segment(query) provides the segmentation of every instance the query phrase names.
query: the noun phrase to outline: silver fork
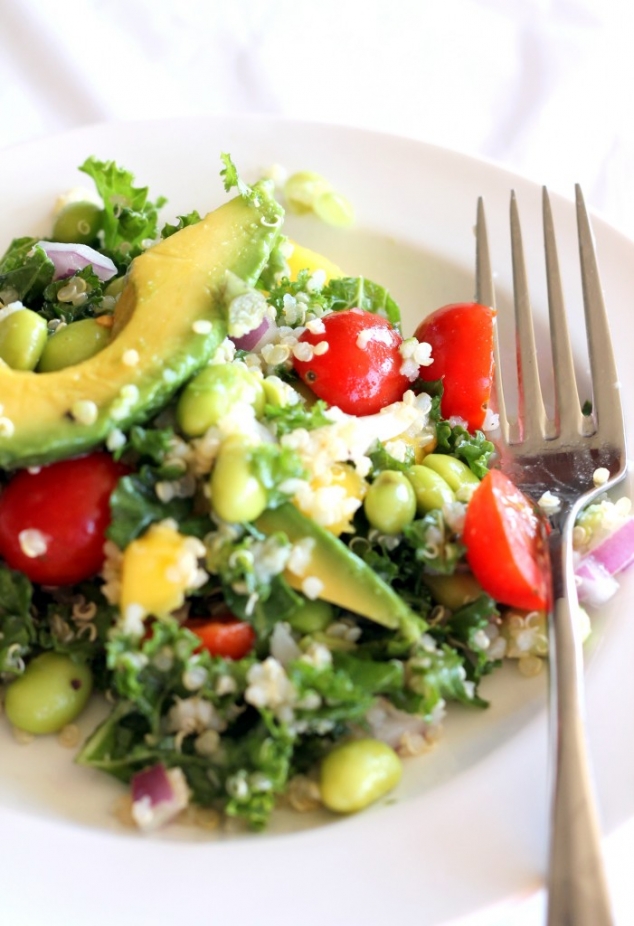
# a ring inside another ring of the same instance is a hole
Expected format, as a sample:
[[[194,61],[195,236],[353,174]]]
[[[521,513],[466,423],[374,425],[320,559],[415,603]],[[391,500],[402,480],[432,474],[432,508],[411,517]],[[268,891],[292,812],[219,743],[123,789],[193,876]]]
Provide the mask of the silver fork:
[[[501,467],[535,502],[549,489],[560,499],[560,511],[551,518],[553,530],[549,538],[553,596],[549,625],[552,794],[547,892],[547,926],[606,926],[613,922],[601,855],[600,838],[584,734],[583,657],[575,611],[578,605],[572,555],[572,532],[577,515],[591,501],[624,478],[626,470],[626,447],[619,387],[589,221],[581,192],[576,186],[576,209],[583,297],[592,386],[592,413],[583,414],[579,400],[561,285],[552,214],[548,194],[543,190],[543,215],[550,330],[555,392],[555,415],[548,419],[541,390],[516,195],[511,195],[511,234],[517,358],[518,414],[512,422],[507,416],[498,347],[496,341],[496,393],[500,424],[498,447]],[[476,301],[493,306],[495,302],[483,203],[479,199],[477,219]],[[608,470],[610,479],[598,487],[592,478],[599,467]]]

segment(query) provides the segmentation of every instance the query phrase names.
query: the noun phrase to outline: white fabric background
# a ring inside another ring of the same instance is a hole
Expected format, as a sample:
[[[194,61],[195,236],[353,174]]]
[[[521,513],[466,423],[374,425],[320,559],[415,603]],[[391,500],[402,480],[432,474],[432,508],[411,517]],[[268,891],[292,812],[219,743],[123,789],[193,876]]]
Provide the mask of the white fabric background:
[[[0,146],[93,121],[201,113],[264,112],[352,124],[396,132],[497,160],[571,196],[573,182],[581,182],[590,205],[623,230],[634,236],[634,125],[631,102],[634,68],[631,44],[634,12],[625,0],[230,0],[0,0]]]
[[[574,182],[581,182],[590,206],[634,238],[633,10],[625,0],[223,0],[0,0],[0,147],[96,121],[193,114],[258,112],[356,125],[402,134],[493,159],[571,197]],[[610,839],[607,851],[621,926],[634,922],[634,889],[629,882],[634,849],[634,833],[632,826]],[[534,926],[542,921],[540,898],[528,902],[503,926]],[[477,921],[480,926],[501,922],[494,916]],[[0,191],[12,179],[0,176]]]

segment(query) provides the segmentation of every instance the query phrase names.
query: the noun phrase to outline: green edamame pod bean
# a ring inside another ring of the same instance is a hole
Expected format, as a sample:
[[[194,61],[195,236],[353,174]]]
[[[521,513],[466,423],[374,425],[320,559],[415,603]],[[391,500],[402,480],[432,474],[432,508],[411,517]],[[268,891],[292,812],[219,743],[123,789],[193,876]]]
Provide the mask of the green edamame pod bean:
[[[56,242],[90,244],[94,242],[102,225],[103,215],[103,210],[94,203],[86,201],[77,201],[70,203],[63,208],[57,216],[53,228],[51,240]]]
[[[431,469],[441,476],[453,491],[456,492],[468,485],[478,485],[480,480],[478,478],[464,462],[450,455],[433,453],[426,455],[421,464]]]
[[[11,312],[0,320],[0,357],[11,369],[26,371],[34,370],[38,363],[47,342],[47,324],[44,318],[32,310],[25,308],[21,308]]]
[[[416,513],[416,497],[413,487],[405,474],[394,470],[383,470],[368,489],[364,501],[364,510],[369,522],[373,527],[386,534],[397,534],[412,521]]]
[[[308,171],[302,171],[293,174],[286,181],[284,187],[284,195],[290,210],[297,213],[305,213],[313,210],[316,199],[321,195],[332,190],[332,185],[323,177],[316,173]]]
[[[243,364],[237,363],[211,365],[203,370],[188,383],[180,397],[177,407],[177,421],[184,434],[189,437],[195,437],[203,434],[223,417],[230,413],[236,403],[245,403],[253,406],[257,416],[264,411],[265,395],[261,381]]]
[[[423,515],[434,509],[442,509],[443,505],[455,502],[455,496],[453,491],[442,477],[432,469],[416,463],[408,470],[407,475],[415,493],[417,506],[417,513]]]
[[[441,605],[453,611],[475,600],[483,593],[483,589],[471,573],[455,573],[451,575],[428,575],[423,572],[422,581],[428,586],[437,602]]]
[[[22,675],[9,685],[5,699],[5,711],[9,720],[15,727],[33,734],[47,734],[56,732],[77,718],[85,706],[92,691],[92,672],[87,664],[73,661],[69,656],[51,652],[46,652],[34,658],[28,665]]]
[[[322,193],[316,197],[313,206],[313,210],[318,217],[324,222],[335,227],[348,227],[354,220],[354,210],[349,200],[340,194],[331,190]]]
[[[332,623],[334,619],[333,614],[334,614],[333,607],[330,603],[319,599],[312,600],[306,599],[300,606],[289,615],[287,619],[292,628],[303,634],[309,634],[322,631]]]
[[[251,470],[249,459],[249,444],[239,437],[228,437],[222,444],[212,471],[210,483],[212,506],[221,519],[231,523],[248,522],[256,519],[265,510],[267,502],[267,494],[265,489]]]
[[[125,275],[118,276],[109,281],[104,290],[104,295],[116,297],[122,292],[127,281],[127,276]]]
[[[41,356],[38,366],[38,372],[51,372],[78,364],[97,354],[109,343],[111,334],[110,329],[102,325],[94,318],[85,318],[71,323],[61,328],[49,337]]]
[[[401,777],[402,771],[401,761],[395,751],[384,742],[371,739],[361,739],[347,742],[331,751],[322,762],[320,779],[321,795],[324,805],[331,810],[341,813],[351,813],[362,809],[382,797],[397,785]]]

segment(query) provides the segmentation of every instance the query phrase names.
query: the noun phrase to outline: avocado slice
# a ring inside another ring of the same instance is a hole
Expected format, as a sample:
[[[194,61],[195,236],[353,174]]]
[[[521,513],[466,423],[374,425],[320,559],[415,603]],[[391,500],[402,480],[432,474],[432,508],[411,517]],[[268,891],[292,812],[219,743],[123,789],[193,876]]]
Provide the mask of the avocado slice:
[[[287,570],[283,575],[291,587],[300,590],[304,579],[309,576],[318,578],[324,584],[319,598],[340,606],[393,630],[400,630],[408,640],[413,642],[418,639],[425,628],[425,622],[410,609],[397,593],[339,539],[307,517],[289,502],[274,509],[268,509],[255,521],[255,526],[265,534],[284,533],[293,544],[307,537],[314,541],[310,560],[303,576],[297,576]]]
[[[264,185],[258,185],[256,197],[236,197],[195,224],[184,228],[144,252],[134,262],[115,312],[112,340],[100,353],[82,363],[49,373],[17,371],[0,364],[0,415],[5,421],[0,433],[0,468],[37,465],[86,452],[106,439],[110,431],[143,420],[162,407],[177,389],[209,360],[227,332],[222,296],[227,270],[254,286],[278,237],[283,211]]]

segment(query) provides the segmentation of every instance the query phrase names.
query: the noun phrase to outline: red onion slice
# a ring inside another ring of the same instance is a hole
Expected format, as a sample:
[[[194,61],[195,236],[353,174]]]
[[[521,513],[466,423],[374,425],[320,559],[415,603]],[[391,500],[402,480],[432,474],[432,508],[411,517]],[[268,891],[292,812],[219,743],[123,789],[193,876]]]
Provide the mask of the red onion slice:
[[[579,600],[595,606],[603,605],[618,590],[618,584],[613,577],[634,564],[634,518],[629,518],[625,523],[582,558],[575,571],[577,579]]]
[[[269,318],[265,316],[260,324],[254,329],[239,337],[235,337],[231,339],[237,349],[247,351],[253,351],[263,345],[272,328],[275,328],[275,323]]]
[[[93,272],[103,283],[117,275],[117,269],[112,260],[89,246],[83,244],[54,242],[41,240],[37,242],[37,246],[43,249],[55,267],[54,280],[62,279],[71,275],[91,264]]]
[[[132,809],[132,816],[139,828],[146,831],[156,829],[173,819],[189,803],[189,793],[184,774],[180,768],[166,769],[162,762],[136,773],[131,779]]]

